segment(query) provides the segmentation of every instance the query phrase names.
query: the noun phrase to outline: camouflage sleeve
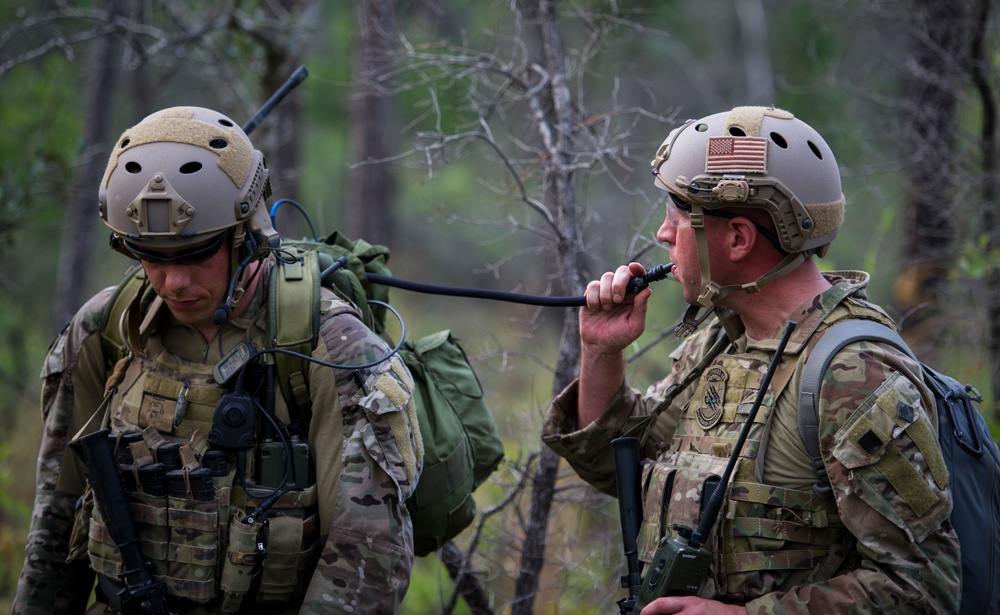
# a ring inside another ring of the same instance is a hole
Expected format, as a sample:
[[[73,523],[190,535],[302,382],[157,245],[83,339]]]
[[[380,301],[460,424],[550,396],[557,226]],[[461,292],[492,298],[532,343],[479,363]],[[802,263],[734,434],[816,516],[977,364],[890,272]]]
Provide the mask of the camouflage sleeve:
[[[543,428],[542,439],[556,454],[565,459],[581,478],[602,492],[612,495],[616,494],[615,469],[611,441],[621,434],[628,418],[642,413],[642,402],[638,394],[625,383],[619,388],[607,410],[594,422],[580,430],[575,430],[578,393],[578,381],[574,381],[551,402]]]
[[[100,315],[113,289],[107,289],[90,300],[56,339],[48,352],[41,374],[43,380],[41,402],[44,425],[38,460],[35,501],[25,549],[25,558],[11,611],[15,614],[83,613],[95,579],[86,559],[67,562],[76,503],[85,486],[81,461],[66,447],[69,441],[98,407],[103,397],[104,381],[104,362],[100,346]]]
[[[329,459],[330,451],[317,450],[317,485],[321,488],[320,524],[327,537],[305,597],[301,613],[376,613],[395,612],[407,590],[413,562],[413,532],[405,501],[412,493],[422,469],[422,443],[412,397],[413,382],[408,370],[397,355],[388,360],[362,370],[338,370],[335,381],[317,370],[310,375],[314,413],[309,435],[338,433],[342,443],[336,459]],[[341,314],[323,322],[321,352],[326,354],[324,360],[342,365],[359,365],[388,354],[386,343],[351,314]],[[321,412],[317,409],[339,407],[341,412]],[[333,417],[341,425],[323,425]],[[336,495],[321,493],[324,485]],[[323,448],[322,442],[315,442],[314,447]]]
[[[952,507],[951,491],[947,488],[947,472],[936,436],[937,413],[931,394],[922,385],[917,365],[894,350],[886,350],[878,345],[863,342],[851,345],[836,356],[824,378],[819,405],[821,454],[833,487],[841,519],[857,541],[857,554],[862,560],[854,570],[825,582],[803,586],[786,594],[770,594],[747,604],[749,613],[872,612],[957,613],[961,590],[961,567],[958,540],[948,520]]]
[[[635,419],[657,412],[671,386],[680,380],[710,348],[719,330],[718,322],[693,336],[670,355],[673,360],[670,375],[649,388],[644,397],[630,388],[627,381],[619,388],[607,409],[598,420],[583,429],[576,429],[577,416],[578,382],[574,382],[553,399],[548,410],[542,433],[542,441],[567,462],[581,478],[604,493],[616,495],[615,472],[611,441],[620,436],[635,423]],[[663,410],[652,427],[644,448],[647,457],[654,457],[660,443],[669,441],[678,422],[681,410],[693,391],[686,391],[673,398],[668,409]]]

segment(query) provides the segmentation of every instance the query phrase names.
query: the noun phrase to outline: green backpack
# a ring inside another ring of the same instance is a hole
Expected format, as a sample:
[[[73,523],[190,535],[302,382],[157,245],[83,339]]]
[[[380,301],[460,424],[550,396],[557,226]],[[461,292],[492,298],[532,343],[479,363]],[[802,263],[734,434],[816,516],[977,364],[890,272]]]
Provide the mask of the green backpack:
[[[419,339],[405,341],[399,353],[415,380],[415,404],[424,446],[424,467],[415,492],[406,502],[413,523],[415,553],[422,557],[435,551],[471,524],[477,507],[471,493],[500,465],[504,455],[503,445],[479,381],[462,348],[447,329]],[[268,291],[269,313],[270,340],[273,346],[308,355],[317,346],[319,334],[320,284],[331,286],[357,306],[366,325],[389,341],[386,332],[386,307],[369,301],[388,302],[388,286],[369,282],[367,273],[391,275],[386,265],[389,249],[360,240],[353,241],[335,232],[322,241],[284,241],[281,248],[296,259],[278,259]],[[275,353],[278,382],[290,412],[307,426],[311,415],[307,360],[284,353]],[[145,272],[137,265],[119,286],[110,304],[101,344],[110,366],[126,352],[116,323],[143,286]],[[301,304],[313,304],[308,319],[290,318],[284,314],[301,315]],[[339,257],[343,265],[319,279]]]
[[[406,502],[413,522],[416,554],[422,557],[435,551],[471,524],[477,507],[471,493],[500,465],[504,455],[503,445],[479,381],[463,349],[447,329],[415,340],[406,340],[398,353],[414,377],[416,410],[424,445],[424,467],[414,494]],[[372,283],[366,274],[392,275],[386,265],[390,253],[386,247],[359,240],[353,241],[335,232],[322,241],[284,241],[281,248],[297,256],[296,262],[288,263],[281,259],[270,279],[269,310],[278,317],[270,319],[272,345],[308,355],[318,342],[319,284],[334,287],[361,310],[364,324],[386,339],[386,307],[369,301],[388,302],[388,286]],[[292,411],[307,419],[309,415],[308,400],[307,361],[279,352],[275,356],[281,390]],[[312,320],[282,318],[282,314],[300,314],[303,300],[313,303]],[[344,264],[319,279],[340,258]]]

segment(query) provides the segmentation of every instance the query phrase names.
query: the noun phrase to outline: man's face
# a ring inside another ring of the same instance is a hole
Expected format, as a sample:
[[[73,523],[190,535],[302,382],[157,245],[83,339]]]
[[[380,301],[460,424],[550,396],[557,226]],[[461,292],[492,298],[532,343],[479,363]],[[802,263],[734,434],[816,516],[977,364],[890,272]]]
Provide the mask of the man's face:
[[[225,300],[230,280],[230,248],[232,240],[228,233],[223,233],[193,246],[177,249],[159,249],[152,251],[132,249],[133,253],[140,259],[155,292],[162,299],[178,321],[200,328],[213,327],[211,317],[215,311]]]
[[[685,302],[695,304],[700,291],[700,274],[695,235],[690,223],[690,207],[677,197],[671,194],[666,199],[666,213],[663,223],[656,233],[657,240],[668,245],[671,260],[674,264],[673,277],[682,284]]]

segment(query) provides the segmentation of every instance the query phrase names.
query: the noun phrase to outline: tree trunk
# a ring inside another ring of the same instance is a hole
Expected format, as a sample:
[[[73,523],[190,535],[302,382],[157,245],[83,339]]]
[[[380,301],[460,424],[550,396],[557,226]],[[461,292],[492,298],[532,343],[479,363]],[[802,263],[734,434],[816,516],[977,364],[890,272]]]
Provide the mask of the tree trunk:
[[[743,62],[746,79],[746,104],[768,105],[776,102],[772,64],[768,47],[768,31],[766,14],[761,0],[734,0],[741,38]]]
[[[353,93],[350,106],[350,125],[351,161],[357,165],[350,171],[343,212],[344,230],[350,236],[363,237],[370,242],[392,245],[394,236],[393,198],[395,194],[394,179],[389,165],[374,163],[387,157],[391,150],[391,128],[393,117],[390,97],[381,86],[381,75],[389,62],[395,28],[393,3],[388,0],[356,0],[354,4],[359,24],[359,33],[353,80]]]
[[[954,262],[956,229],[955,218],[956,195],[955,144],[957,94],[968,54],[967,18],[968,0],[912,0],[908,70],[903,108],[905,121],[901,143],[909,189],[906,211],[906,235],[903,260],[907,265],[896,284],[895,299],[898,308],[907,315],[903,323],[904,334],[919,356],[933,363],[939,334],[943,331],[942,310],[945,304],[948,267]]]
[[[119,62],[122,52],[122,39],[118,31],[110,31],[98,41],[88,62],[87,78],[84,90],[85,109],[83,142],[79,156],[80,162],[72,181],[63,227],[55,304],[53,314],[54,328],[57,332],[66,324],[85,299],[84,294],[92,260],[90,239],[94,229],[99,223],[96,204],[99,185],[106,165],[109,152],[110,128],[113,108],[108,102],[113,99],[118,83]],[[124,12],[123,0],[107,0],[105,7],[112,14],[118,15]]]
[[[469,562],[463,553],[449,540],[442,547],[440,553],[442,561],[456,585],[455,592],[463,597],[472,615],[493,615],[489,599],[485,590],[475,577],[471,575],[468,569]],[[448,615],[453,612],[457,596],[453,595],[443,613]]]
[[[537,18],[543,57],[540,62],[547,74],[548,86],[540,90],[542,99],[533,105],[547,156],[543,180],[546,204],[555,211],[559,236],[557,248],[560,274],[567,295],[583,295],[583,283],[577,257],[582,248],[579,234],[578,211],[570,157],[574,144],[576,126],[567,75],[567,71],[554,0],[525,0],[526,11]],[[540,582],[546,547],[549,521],[559,463],[558,457],[548,448],[542,448],[532,484],[531,501],[519,571],[516,581],[512,615],[527,615],[532,613]],[[577,311],[566,309],[564,319],[552,393],[558,393],[570,383],[575,375],[580,355]]]
[[[990,16],[991,0],[977,0],[973,21],[974,27],[971,38],[971,59],[969,68],[974,86],[979,96],[981,105],[982,125],[980,139],[982,190],[982,227],[988,235],[987,255],[1000,248],[1000,213],[997,198],[1000,193],[996,153],[997,129],[997,101],[990,81],[991,51],[986,44],[986,37]],[[993,420],[1000,422],[1000,270],[995,265],[988,270],[986,282],[987,320],[989,329],[988,343],[993,405]]]
[[[251,139],[257,148],[265,153],[275,200],[285,199],[300,203],[301,106],[298,87],[285,96],[258,127],[259,134],[252,134]],[[271,97],[285,82],[301,64],[300,44],[295,43],[296,35],[288,38],[268,38],[264,44],[267,66],[261,78],[261,94],[258,107]],[[276,211],[275,226],[283,236],[295,239],[302,238],[307,231],[307,224],[298,210],[291,207],[281,207]],[[273,5],[266,5],[273,21],[289,20],[288,16],[311,10],[310,2],[301,0],[281,0]]]

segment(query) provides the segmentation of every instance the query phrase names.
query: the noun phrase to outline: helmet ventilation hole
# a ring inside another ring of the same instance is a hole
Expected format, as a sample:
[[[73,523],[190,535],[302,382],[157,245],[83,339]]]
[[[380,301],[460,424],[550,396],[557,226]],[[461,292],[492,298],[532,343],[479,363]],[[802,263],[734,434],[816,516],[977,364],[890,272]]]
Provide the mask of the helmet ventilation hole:
[[[141,173],[142,169],[141,165],[134,161],[130,161],[126,163],[125,168],[126,171],[131,174],[136,174]]]
[[[706,132],[709,128],[707,124],[705,123],[699,123],[699,124],[695,126],[696,131],[701,132]]]
[[[823,155],[817,146],[811,141],[807,141],[808,146],[814,154],[819,160],[823,160]]]
[[[217,149],[223,149],[227,147],[229,143],[225,139],[219,138],[213,138],[209,143],[210,147]]]
[[[775,132],[771,132],[770,136],[773,142],[779,147],[783,149],[787,149],[788,145],[787,141],[785,140],[783,136]]]
[[[221,118],[217,121],[222,125],[228,127],[233,127],[234,124],[229,120],[224,118]]]
[[[747,136],[745,131],[741,128],[737,126],[731,126],[728,131],[730,135],[738,137],[743,137]]]
[[[179,171],[183,174],[192,174],[197,172],[202,169],[202,164],[196,161],[192,161],[184,164],[180,167]]]

